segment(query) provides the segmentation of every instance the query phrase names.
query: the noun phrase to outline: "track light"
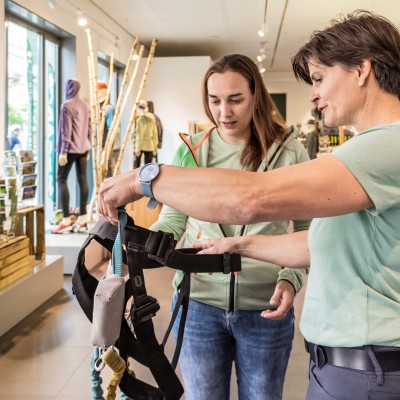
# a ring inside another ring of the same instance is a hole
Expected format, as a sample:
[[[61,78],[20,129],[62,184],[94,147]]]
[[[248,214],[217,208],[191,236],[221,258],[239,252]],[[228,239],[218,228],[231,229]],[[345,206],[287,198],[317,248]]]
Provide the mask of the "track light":
[[[55,5],[55,0],[48,0],[48,5],[51,9],[55,9],[56,3]]]
[[[264,52],[262,53],[260,53],[257,57],[257,61],[260,63],[266,59],[266,56]]]
[[[77,21],[79,26],[86,26],[88,22],[83,12],[78,8],[76,12],[77,12],[78,17]]]
[[[259,37],[263,38],[267,34],[268,34],[269,31],[268,26],[265,21],[261,24],[261,26],[258,32]]]
[[[139,58],[138,54],[135,52],[137,51],[135,51],[132,57],[132,60],[135,61]]]
[[[261,24],[261,28],[259,29],[258,34],[260,37],[264,37],[265,35],[265,24]]]

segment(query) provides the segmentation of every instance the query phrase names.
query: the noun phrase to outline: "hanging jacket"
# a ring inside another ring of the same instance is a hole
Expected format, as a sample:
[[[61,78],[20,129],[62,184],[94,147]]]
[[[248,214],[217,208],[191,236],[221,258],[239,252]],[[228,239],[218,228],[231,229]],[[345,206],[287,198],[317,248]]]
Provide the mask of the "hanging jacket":
[[[248,258],[242,256],[242,271],[237,275],[211,274],[200,274],[192,275],[190,298],[226,310],[260,310],[274,308],[269,303],[277,282],[283,279],[289,281],[297,292],[301,289],[306,273],[306,269],[295,269],[281,268],[280,266]],[[220,238],[225,236],[218,224],[201,221],[185,215],[164,204],[159,219],[149,228],[156,231],[160,230],[173,233],[176,240],[183,238],[182,247],[189,247],[193,242],[210,238]],[[187,137],[180,135],[184,142],[178,149],[173,162],[174,165],[189,167],[207,167],[210,135],[219,135],[215,128],[209,132],[203,132]],[[309,159],[305,149],[295,138],[293,134],[279,147],[275,142],[268,151],[267,159],[261,163],[257,173],[262,173],[267,167],[269,159],[274,155],[272,162],[268,167],[269,170],[306,161]],[[245,226],[243,235],[272,235],[285,234],[290,221],[275,221],[252,224]],[[294,231],[307,230],[311,220],[299,220],[293,222]],[[178,270],[174,277],[173,286],[177,288],[182,279],[182,272]],[[235,236],[239,235],[242,227],[237,225]],[[229,194],[226,201],[229,202]]]
[[[134,150],[147,151],[153,151],[157,150],[158,146],[158,135],[156,121],[154,115],[147,111],[144,115],[139,116],[134,127],[133,135],[132,139],[133,145]]]

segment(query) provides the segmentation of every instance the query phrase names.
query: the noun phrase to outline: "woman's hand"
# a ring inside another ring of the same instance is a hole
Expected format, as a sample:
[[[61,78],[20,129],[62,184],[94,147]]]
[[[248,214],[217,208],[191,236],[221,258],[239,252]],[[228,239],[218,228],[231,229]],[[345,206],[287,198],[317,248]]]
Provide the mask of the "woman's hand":
[[[270,304],[278,306],[276,310],[266,310],[261,313],[261,317],[275,320],[279,320],[284,318],[289,310],[293,307],[293,304],[295,296],[295,292],[294,288],[291,283],[285,280],[280,280],[277,284],[273,295],[270,300]]]
[[[237,244],[237,237],[226,237],[228,238],[210,239],[205,240],[196,242],[191,246],[197,249],[201,249],[198,254],[221,254],[226,252],[231,253],[238,253]]]
[[[99,214],[112,224],[117,225],[118,221],[118,215],[117,208],[126,206],[127,204],[140,199],[143,195],[142,193],[138,175],[140,169],[138,168],[111,178],[107,179],[101,184],[98,199],[98,210]]]

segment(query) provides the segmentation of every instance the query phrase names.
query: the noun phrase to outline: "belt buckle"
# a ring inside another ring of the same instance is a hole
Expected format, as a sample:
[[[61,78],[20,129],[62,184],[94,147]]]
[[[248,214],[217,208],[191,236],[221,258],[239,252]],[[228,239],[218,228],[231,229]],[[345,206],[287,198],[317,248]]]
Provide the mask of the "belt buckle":
[[[326,356],[321,346],[317,345],[316,344],[313,350],[315,354],[316,364],[319,367],[317,368],[322,368],[326,363],[327,361]]]

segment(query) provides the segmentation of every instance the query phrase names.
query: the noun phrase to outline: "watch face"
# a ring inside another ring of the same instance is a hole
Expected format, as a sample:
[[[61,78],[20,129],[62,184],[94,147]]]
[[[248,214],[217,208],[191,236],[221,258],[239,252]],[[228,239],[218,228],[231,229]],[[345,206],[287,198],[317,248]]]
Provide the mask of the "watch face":
[[[159,165],[157,164],[148,164],[144,166],[143,166],[139,174],[140,181],[148,182],[151,181],[158,175],[159,171]]]

